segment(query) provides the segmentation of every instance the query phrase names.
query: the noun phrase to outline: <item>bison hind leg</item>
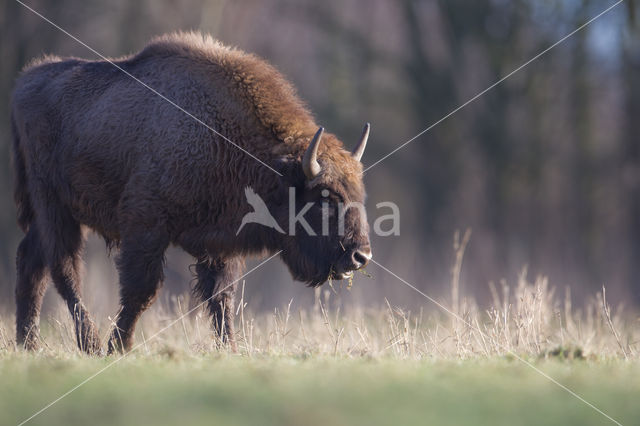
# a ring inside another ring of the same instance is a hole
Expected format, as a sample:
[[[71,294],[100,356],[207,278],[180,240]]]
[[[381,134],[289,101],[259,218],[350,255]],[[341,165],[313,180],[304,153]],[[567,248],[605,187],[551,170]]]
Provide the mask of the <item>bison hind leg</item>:
[[[81,286],[82,264],[81,256],[84,244],[84,236],[80,225],[66,208],[55,203],[41,203],[45,208],[41,209],[36,216],[37,224],[42,236],[41,246],[51,278],[58,292],[65,302],[74,322],[76,338],[79,349],[89,354],[101,354],[101,343],[98,331],[82,300],[81,293]]]
[[[77,344],[80,350],[90,354],[98,354],[102,353],[100,337],[96,326],[84,304],[81,297],[81,286],[82,264],[81,255],[84,243],[81,227],[68,215],[64,228],[64,236],[60,235],[55,236],[55,243],[51,250],[49,269],[53,281],[59,293],[65,301],[73,319]]]
[[[18,346],[31,350],[37,349],[39,345],[39,328],[40,312],[47,285],[46,276],[46,268],[44,263],[39,235],[35,226],[31,226],[18,247],[16,259],[17,279],[15,293],[17,309],[16,314],[16,339]]]
[[[196,265],[197,281],[193,291],[203,302],[207,303],[209,312],[212,318],[212,325],[215,332],[223,344],[228,343],[233,352],[237,352],[234,327],[234,297],[237,286],[237,282],[243,270],[244,263],[240,258],[222,259],[211,259],[203,256]]]

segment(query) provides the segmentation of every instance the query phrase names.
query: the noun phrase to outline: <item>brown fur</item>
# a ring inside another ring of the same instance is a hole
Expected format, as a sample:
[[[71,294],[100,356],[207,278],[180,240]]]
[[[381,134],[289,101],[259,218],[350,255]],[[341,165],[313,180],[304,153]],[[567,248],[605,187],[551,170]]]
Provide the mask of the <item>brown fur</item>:
[[[49,274],[74,316],[79,347],[91,352],[100,351],[100,338],[81,300],[79,271],[84,227],[92,229],[118,250],[122,308],[108,349],[130,349],[137,317],[153,302],[162,281],[163,254],[169,244],[179,245],[198,260],[196,293],[209,302],[209,308],[218,330],[224,321],[226,338],[233,344],[233,287],[216,294],[240,276],[245,256],[280,251],[295,278],[316,286],[323,283],[334,270],[349,270],[350,251],[369,245],[366,219],[348,211],[345,236],[338,236],[333,220],[330,237],[287,236],[256,224],[247,225],[237,237],[235,232],[248,208],[243,189],[249,185],[264,199],[277,221],[287,230],[289,186],[296,187],[298,206],[321,200],[321,190],[328,189],[332,208],[339,202],[363,201],[362,167],[333,135],[325,133],[318,156],[323,172],[310,182],[304,177],[300,160],[318,126],[285,78],[264,61],[195,33],[160,36],[138,54],[116,60],[117,64],[277,170],[281,177],[227,142],[108,63],[47,56],[27,67],[17,82],[12,101],[12,119],[16,201],[20,226],[26,233],[17,254],[17,342],[31,348],[37,346],[39,311]],[[306,216],[315,229],[320,229],[319,207]]]

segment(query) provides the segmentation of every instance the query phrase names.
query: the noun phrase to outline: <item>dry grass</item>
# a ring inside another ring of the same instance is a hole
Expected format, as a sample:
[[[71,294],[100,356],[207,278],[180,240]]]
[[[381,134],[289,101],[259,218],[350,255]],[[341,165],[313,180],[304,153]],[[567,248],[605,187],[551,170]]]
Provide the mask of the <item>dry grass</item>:
[[[310,309],[291,310],[291,304],[270,313],[253,314],[244,299],[244,283],[241,287],[236,310],[236,328],[238,347],[241,354],[248,357],[299,357],[326,356],[351,358],[366,357],[402,359],[454,359],[487,358],[512,354],[529,357],[560,356],[564,357],[637,358],[638,330],[633,325],[632,316],[624,314],[620,309],[614,312],[607,303],[605,290],[593,296],[586,305],[578,309],[573,306],[568,292],[561,299],[543,276],[531,281],[524,270],[515,286],[502,282],[491,286],[493,302],[489,309],[482,310],[472,298],[461,298],[457,303],[446,306],[457,318],[440,310],[425,299],[425,308],[419,312],[410,312],[389,304],[376,308],[329,309],[332,293],[329,289],[316,291],[316,304]],[[186,295],[146,313],[137,330],[137,354],[148,355],[182,352],[196,354],[227,350],[212,334],[205,311],[199,309],[181,319],[165,331],[158,333],[185,313],[190,303]],[[52,355],[77,353],[71,318],[61,307],[58,312],[42,321],[42,352]],[[0,353],[16,352],[12,318],[5,318],[0,321]],[[113,322],[108,317],[100,325],[101,334],[106,338]],[[454,269],[451,294],[457,295],[457,273]]]
[[[244,296],[245,283],[241,283],[236,306],[236,338],[240,354],[247,357],[296,357],[387,358],[403,360],[488,358],[505,356],[613,359],[638,359],[639,331],[635,325],[637,316],[620,308],[613,310],[606,299],[606,288],[594,295],[581,307],[573,306],[569,289],[561,297],[544,276],[530,281],[524,268],[514,286],[502,280],[499,284],[489,283],[492,301],[489,308],[481,309],[477,301],[460,293],[460,280],[465,250],[470,238],[468,229],[463,235],[456,233],[454,237],[454,263],[451,271],[450,300],[438,302],[439,307],[425,298],[423,308],[416,313],[391,305],[388,301],[376,308],[353,307],[330,309],[338,282],[316,289],[314,305],[310,308],[292,310],[292,302],[270,313],[253,313]],[[182,353],[195,355],[216,352],[227,352],[228,348],[213,335],[206,312],[185,294],[166,303],[159,303],[143,316],[137,328],[135,353],[145,355]],[[78,354],[72,320],[61,302],[55,314],[42,320],[41,345],[43,354],[51,355]],[[17,352],[13,330],[14,319],[10,317],[0,318],[0,355]],[[114,324],[114,318],[109,317],[97,320],[105,342]]]

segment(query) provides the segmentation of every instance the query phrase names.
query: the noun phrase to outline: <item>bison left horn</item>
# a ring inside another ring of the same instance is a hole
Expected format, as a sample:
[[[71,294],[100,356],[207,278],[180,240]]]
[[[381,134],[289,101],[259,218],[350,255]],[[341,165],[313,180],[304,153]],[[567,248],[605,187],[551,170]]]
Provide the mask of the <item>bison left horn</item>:
[[[361,137],[357,145],[353,151],[352,156],[356,161],[360,161],[364,152],[368,140],[370,129],[370,123],[366,123],[363,130]]]
[[[321,173],[321,167],[317,160],[317,154],[321,139],[324,131],[324,127],[320,127],[314,136],[309,146],[305,152],[302,161],[303,170],[306,176],[309,180],[313,179]]]

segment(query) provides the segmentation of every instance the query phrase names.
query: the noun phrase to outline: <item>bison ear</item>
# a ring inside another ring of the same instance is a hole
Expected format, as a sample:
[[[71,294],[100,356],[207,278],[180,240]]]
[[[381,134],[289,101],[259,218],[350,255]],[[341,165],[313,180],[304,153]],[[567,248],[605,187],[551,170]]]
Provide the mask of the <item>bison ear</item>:
[[[273,197],[273,202],[277,205],[286,205],[288,202],[289,192],[291,187],[298,189],[303,187],[305,183],[305,177],[300,162],[290,156],[283,156],[278,158],[271,163],[272,167],[280,173],[281,177],[277,181],[276,188],[274,188]]]
[[[299,161],[290,156],[283,156],[276,159],[273,164],[274,169],[281,173],[282,177],[281,179],[289,186],[299,186],[304,184],[305,177]]]

